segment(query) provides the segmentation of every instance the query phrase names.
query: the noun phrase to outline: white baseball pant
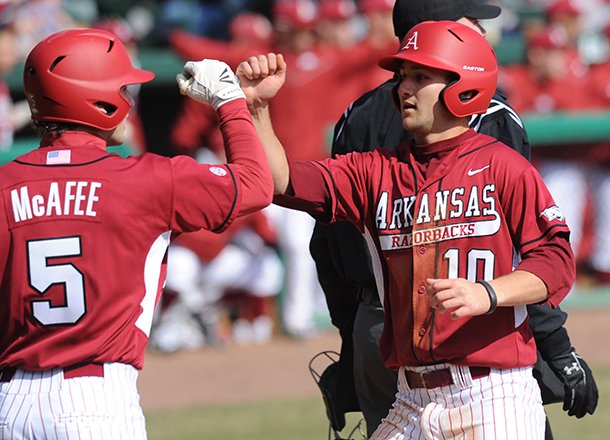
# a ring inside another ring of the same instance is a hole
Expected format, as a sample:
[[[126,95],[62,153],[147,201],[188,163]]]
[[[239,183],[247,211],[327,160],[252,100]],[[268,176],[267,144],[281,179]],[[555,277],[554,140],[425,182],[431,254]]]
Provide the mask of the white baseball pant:
[[[87,440],[105,440],[109,439],[142,440],[146,439],[145,420],[140,404],[136,384],[138,373],[134,367],[124,364],[112,363],[103,365],[103,377],[85,376],[65,379],[63,369],[57,369],[35,372],[16,370],[8,382],[0,380],[0,440]]]
[[[543,440],[545,429],[545,415],[537,382],[533,377],[531,367],[510,369],[491,369],[489,376],[473,379],[468,368],[445,364],[434,368],[449,367],[454,384],[430,389],[422,388],[410,389],[406,380],[403,367],[399,369],[398,389],[396,400],[387,416],[373,434],[370,440],[442,439],[503,440]],[[419,367],[409,370],[421,372],[427,369]]]

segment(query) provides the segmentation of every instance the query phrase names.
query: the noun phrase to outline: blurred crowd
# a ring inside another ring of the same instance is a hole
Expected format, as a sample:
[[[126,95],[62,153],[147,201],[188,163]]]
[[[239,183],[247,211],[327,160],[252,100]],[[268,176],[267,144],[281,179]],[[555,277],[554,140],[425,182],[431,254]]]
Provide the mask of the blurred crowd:
[[[270,107],[275,128],[290,158],[308,160],[328,157],[334,124],[353,99],[388,79],[388,72],[377,67],[376,59],[399,48],[392,26],[393,0],[45,0],[0,0],[0,150],[10,150],[15,136],[28,134],[29,113],[19,90],[10,89],[4,79],[14,71],[37,41],[58,30],[75,27],[98,27],[114,33],[128,48],[137,66],[141,47],[170,50],[183,60],[217,58],[234,67],[247,57],[272,51],[283,53],[289,65],[288,79]],[[221,235],[204,232],[177,236],[169,250],[166,294],[156,313],[150,347],[166,352],[206,346],[218,347],[232,341],[239,344],[266,343],[277,331],[296,338],[309,338],[331,322],[308,248],[314,222],[307,214],[271,206],[262,212],[242,219]],[[502,0],[503,15],[486,25],[491,43],[499,47],[506,41],[517,41],[513,62],[502,64],[499,86],[520,115],[610,110],[610,0]],[[593,143],[567,142],[533,148],[533,160],[567,218],[580,268],[580,285],[610,284],[610,141]],[[162,115],[163,105],[154,111],[168,122],[169,145],[160,146],[167,155],[188,154],[203,162],[223,162],[222,141],[214,109],[181,97],[177,111]],[[135,154],[152,149],[148,128],[137,101],[130,115],[129,144]]]

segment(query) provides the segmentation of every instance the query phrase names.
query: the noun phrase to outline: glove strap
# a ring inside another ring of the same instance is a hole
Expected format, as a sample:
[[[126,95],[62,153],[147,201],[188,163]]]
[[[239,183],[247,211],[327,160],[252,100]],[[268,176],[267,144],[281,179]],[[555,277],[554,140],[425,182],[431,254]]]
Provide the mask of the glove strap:
[[[485,314],[487,315],[491,314],[496,311],[497,305],[497,296],[494,289],[493,288],[487,281],[483,280],[477,280],[476,283],[481,284],[486,290],[489,297],[490,302],[490,306],[488,310]]]

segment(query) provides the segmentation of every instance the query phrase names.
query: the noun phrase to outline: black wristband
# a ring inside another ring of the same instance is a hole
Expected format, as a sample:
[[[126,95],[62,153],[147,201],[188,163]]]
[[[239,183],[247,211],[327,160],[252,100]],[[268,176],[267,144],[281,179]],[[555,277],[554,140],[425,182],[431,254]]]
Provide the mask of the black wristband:
[[[497,306],[497,296],[493,288],[487,281],[483,280],[477,280],[476,283],[481,284],[486,290],[490,300],[490,306],[488,310],[485,314],[491,314],[496,310]]]

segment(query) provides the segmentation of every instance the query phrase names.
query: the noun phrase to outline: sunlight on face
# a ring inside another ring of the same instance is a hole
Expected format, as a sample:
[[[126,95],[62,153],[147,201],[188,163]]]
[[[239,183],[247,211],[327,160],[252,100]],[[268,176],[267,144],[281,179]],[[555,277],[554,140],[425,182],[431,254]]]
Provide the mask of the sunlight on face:
[[[427,67],[407,61],[404,61],[400,70],[400,84],[398,88],[398,94],[401,113],[403,120],[403,127],[416,135],[416,139],[438,131],[455,120],[439,99],[439,95],[449,81],[451,75],[445,71]]]

